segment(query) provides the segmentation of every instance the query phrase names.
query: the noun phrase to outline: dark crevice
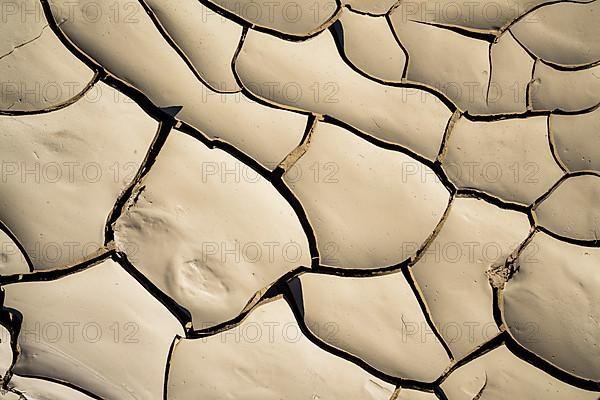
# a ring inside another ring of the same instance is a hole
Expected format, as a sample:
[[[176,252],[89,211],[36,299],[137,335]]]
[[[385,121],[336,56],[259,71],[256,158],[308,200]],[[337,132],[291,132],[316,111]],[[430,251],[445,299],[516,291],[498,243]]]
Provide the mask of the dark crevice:
[[[165,307],[179,322],[185,331],[189,330],[189,326],[191,323],[191,314],[174,300],[165,294],[138,270],[136,268],[128,259],[126,254],[116,251],[111,253],[111,259],[116,262],[145,289],[151,295]]]
[[[447,219],[453,204],[456,194],[451,194],[448,200],[448,203],[445,209],[443,214],[432,232],[417,251],[415,255],[409,264],[410,268],[411,267],[417,264],[420,260],[429,247],[434,241],[442,229]]]
[[[311,225],[308,216],[301,203],[294,195],[287,185],[280,179],[275,178],[271,182],[283,197],[285,198],[295,211],[299,219],[308,241],[311,258],[311,268],[314,268],[319,265],[320,257],[317,244],[316,234]]]
[[[283,33],[271,28],[259,26],[247,20],[209,0],[196,0],[212,11],[242,26],[247,29],[250,28],[259,32],[266,33],[284,40],[298,42],[307,40],[316,36],[338,19],[342,9],[342,5],[340,0],[336,0],[336,9],[332,14],[329,20],[326,21],[319,27],[315,31],[303,36]]]
[[[409,258],[399,263],[387,266],[375,268],[364,267],[362,268],[350,268],[336,267],[325,265],[319,265],[314,268],[314,272],[329,275],[357,278],[362,277],[371,277],[391,274],[399,272],[404,267],[410,263],[411,259]]]
[[[396,9],[400,7],[402,0],[396,0],[395,2],[389,9],[385,15],[387,17],[389,17]]]
[[[273,299],[279,295],[282,295],[289,281],[306,272],[312,271],[311,269],[302,266],[288,272],[279,278],[276,282],[269,286],[264,290],[262,295],[255,302],[249,301],[250,307],[246,307],[243,311],[234,318],[205,329],[191,329],[186,332],[186,339],[198,339],[213,336],[239,326],[246,318],[250,313],[263,304]]]
[[[53,383],[65,386],[71,389],[79,392],[93,399],[100,400],[104,400],[103,398],[93,393],[74,384],[70,382],[44,376],[31,374],[19,374],[19,376],[37,379]]]
[[[386,15],[390,10],[388,10],[382,13],[374,13],[366,11],[359,10],[352,7],[352,4],[348,3],[343,6],[350,12],[370,17],[385,17]],[[391,9],[393,6],[389,8]]]
[[[567,72],[580,71],[592,68],[596,66],[600,65],[600,60],[585,64],[571,66],[558,64],[548,61],[542,59],[536,55],[526,46],[518,38],[509,28],[508,32],[519,45],[531,58],[544,64],[558,71]],[[565,0],[560,2],[566,2]]]
[[[493,114],[487,115],[479,114],[472,115],[467,111],[462,115],[470,121],[477,122],[491,122],[502,121],[512,119],[525,119],[537,116],[546,116],[551,112],[547,111],[533,111],[529,110],[521,113]]]
[[[532,85],[536,82],[535,73],[537,64],[540,60],[534,59],[532,66],[531,78],[529,82],[527,83],[525,91],[526,97],[526,107],[528,111],[534,113],[534,109],[532,95]]]
[[[503,292],[504,287],[496,287],[491,284],[492,294],[492,310],[494,321],[501,332],[506,331],[506,325],[504,321]],[[516,250],[509,256],[505,262],[507,266],[510,264],[516,265],[515,264],[523,251],[531,241],[538,230],[535,228],[531,228],[526,238],[521,242]],[[508,275],[505,284],[506,284],[512,275]],[[513,275],[515,271],[511,269]]]
[[[568,111],[559,109],[549,110],[532,110],[528,107],[531,100],[527,99],[528,109],[527,111],[518,113],[494,114],[487,115],[481,114],[470,115],[468,111],[463,113],[463,116],[472,121],[490,122],[499,121],[510,119],[525,119],[538,116],[547,116],[551,114],[562,115],[577,115],[589,113],[597,109],[600,105],[600,103],[598,103],[586,108],[574,111]],[[527,86],[526,93],[528,97],[529,94],[529,85],[531,80]],[[535,62],[534,67],[535,69]]]
[[[502,301],[502,290],[494,290],[494,318],[498,326],[503,328],[503,333],[505,337],[505,344],[512,353],[524,361],[565,383],[586,390],[600,391],[600,382],[595,382],[574,376],[548,362],[522,346],[510,334],[510,330],[505,322]],[[533,239],[536,232],[540,231],[540,227],[536,227],[519,246],[511,258],[517,259],[522,252]]]
[[[404,73],[398,81],[390,81],[379,78],[364,71],[357,66],[349,59],[344,46],[344,40],[343,25],[340,19],[329,27],[329,30],[333,38],[339,55],[346,65],[364,78],[371,80],[380,84],[397,87],[404,84],[401,83]],[[437,92],[435,96],[438,96]]]
[[[23,321],[22,314],[16,310],[4,306],[5,292],[2,288],[0,292],[0,304],[2,304],[2,308],[0,310],[0,324],[6,328],[10,335],[10,345],[12,352],[12,359],[9,367],[2,379],[2,389],[8,390],[9,383],[13,375],[13,371],[18,359],[20,352],[20,348],[18,344],[18,337]]]
[[[310,333],[305,335],[313,342],[317,341],[317,345],[321,346],[332,347],[311,333],[309,328],[305,326],[304,319],[303,298],[301,292],[301,284],[297,276],[288,281],[287,289],[282,292],[288,303],[294,312],[304,334],[303,327]],[[418,302],[425,319],[437,339],[444,348],[451,362],[454,363],[454,358],[448,346],[437,329],[436,325],[433,322],[425,302],[420,293],[418,286],[411,273],[406,263],[400,269],[392,272],[401,272]],[[420,382],[414,386],[407,386],[406,383],[400,383],[404,379],[389,376],[369,366],[357,357],[346,353],[343,350],[335,349],[337,355],[357,364],[376,376],[384,380],[402,387],[437,393],[435,384]],[[328,270],[310,271],[304,272],[316,274],[360,278],[366,278],[376,276],[351,273],[346,273],[347,270],[340,269],[335,271]],[[466,358],[474,357],[484,351],[483,347],[490,347],[496,344],[483,343],[482,347],[475,350],[472,355],[468,355]],[[489,342],[495,342],[496,337]],[[373,369],[378,373],[372,373]],[[332,351],[326,348],[325,351]],[[418,382],[407,380],[410,382]]]
[[[334,40],[336,47],[341,58],[354,70],[369,79],[372,78],[369,76],[365,76],[367,74],[356,67],[347,57],[345,50],[344,29],[341,20],[338,20],[328,28]]]
[[[526,12],[511,21],[505,26],[501,28],[499,34],[503,34],[505,31],[510,29],[513,25],[517,23],[521,20],[536,12],[539,9],[543,7],[550,6],[560,3],[569,3],[578,4],[591,3],[597,0],[591,0],[583,2],[580,0],[553,0],[555,1],[550,1],[538,4],[530,9]]]
[[[588,113],[593,111],[597,109],[600,104],[600,102],[591,106],[584,108],[572,111],[559,109],[557,108],[552,110],[538,111],[534,111],[534,113],[541,115],[555,114],[558,115],[579,115]]]
[[[583,71],[594,67],[600,65],[600,60],[589,64],[578,66],[564,66],[546,61],[542,60],[529,50],[514,34],[511,30],[508,30],[509,33],[524,51],[533,59],[533,63],[531,75],[531,78],[526,87],[526,105],[529,112],[545,114],[548,113],[555,113],[561,115],[575,115],[593,111],[599,104],[579,110],[573,111],[566,111],[557,109],[548,111],[533,111],[532,88],[532,84],[536,81],[535,73],[538,62],[558,71],[565,72]]]
[[[291,294],[291,299],[293,299],[298,309],[299,316],[303,319],[305,318],[304,299],[304,295],[303,293],[301,281],[299,277],[295,277],[287,283]]]
[[[433,332],[435,336],[439,342],[443,347],[447,355],[451,362],[455,361],[454,360],[454,356],[449,346],[444,339],[441,334],[437,326],[434,322],[430,313],[427,305],[419,287],[418,284],[412,275],[410,268],[406,267],[403,267],[402,270],[403,275],[406,281],[409,285],[413,293],[413,297],[417,300],[422,312],[425,319],[427,323]]]
[[[287,170],[293,167],[308,150],[309,142],[318,122],[318,117],[312,113],[308,118],[302,137],[298,145],[289,153],[281,161],[275,168],[273,171],[274,178],[284,179],[283,176]],[[299,151],[304,151],[300,154],[293,155]]]
[[[332,124],[345,129],[351,132],[370,143],[384,149],[389,150],[397,151],[406,155],[424,164],[435,172],[439,179],[449,192],[451,195],[455,189],[454,185],[449,182],[442,169],[441,164],[432,161],[409,149],[404,146],[398,144],[385,141],[362,131],[342,121],[328,115],[324,115],[323,118],[323,122]]]
[[[10,55],[16,50],[29,44],[37,40],[41,37],[48,26],[48,24],[45,24],[37,35],[32,38],[25,41],[14,46],[11,50],[4,54],[0,55],[0,60]]]
[[[542,59],[535,54],[527,47],[518,38],[512,31],[513,30],[508,30],[509,33],[513,38],[526,53],[535,61],[544,64],[549,67],[562,72],[569,72],[580,71],[590,69],[600,65],[600,60],[585,64],[571,66],[558,64]]]
[[[310,223],[307,215],[299,200],[294,196],[292,192],[282,179],[260,164],[255,160],[232,145],[223,141],[216,139],[211,140],[191,126],[183,122],[177,129],[197,139],[211,149],[216,148],[224,151],[256,172],[263,178],[271,183],[275,188],[287,201],[295,212],[300,222],[308,241],[310,253],[313,260],[313,265],[318,265],[318,252],[315,234]]]
[[[438,150],[438,154],[435,161],[440,161],[443,156],[445,152],[447,143],[453,128],[455,124],[462,116],[461,112],[457,109],[449,119],[445,128],[440,146]]]
[[[402,74],[402,78],[403,80],[407,79],[407,73],[409,64],[409,60],[410,60],[408,51],[405,46],[401,43],[400,39],[397,34],[393,26],[393,23],[390,16],[390,13],[388,12],[385,17],[392,34],[395,40],[404,53],[405,55],[405,63]]]
[[[169,108],[162,108],[157,106],[144,94],[139,90],[128,83],[111,74],[107,74],[101,81],[127,96],[131,99],[147,114],[152,118],[159,122],[171,123],[173,124],[174,119],[169,110]]]
[[[106,74],[106,70],[98,63],[78,48],[64,33],[60,28],[52,13],[52,9],[51,0],[39,0],[42,6],[42,10],[50,28],[64,46],[82,62],[94,71],[102,76]]]
[[[535,221],[534,214],[532,210],[532,205],[526,205],[510,201],[506,201],[481,189],[473,187],[458,187],[452,193],[456,195],[457,198],[473,198],[485,201],[503,209],[517,211],[526,214],[531,225],[535,225]],[[443,161],[436,161],[441,165]],[[442,170],[441,174],[444,174],[443,168]],[[453,183],[449,182],[452,186]]]
[[[588,240],[577,239],[563,236],[556,233],[542,226],[537,225],[537,229],[542,232],[543,232],[556,239],[575,245],[583,247],[588,247],[595,248],[600,247],[600,239]]]
[[[448,30],[458,34],[469,38],[487,42],[492,43],[496,40],[498,35],[494,33],[489,33],[471,30],[457,25],[448,25],[441,23],[432,22],[428,21],[410,20],[412,22],[431,26],[436,28]]]
[[[130,98],[147,114],[152,118],[158,121],[168,122],[174,119],[168,109],[163,109],[157,106],[144,94],[139,90],[127,82],[119,78],[108,71],[92,58],[74,44],[71,40],[60,28],[54,19],[49,0],[40,0],[46,18],[49,22],[49,26],[64,46],[76,57],[99,75],[99,80],[112,87]]]
[[[488,55],[489,73],[487,86],[486,90],[485,101],[486,107],[489,107],[489,96],[493,73],[492,51],[493,46],[497,43],[497,37],[494,41],[490,42],[488,50]]]
[[[224,91],[215,88],[202,77],[189,58],[181,48],[170,35],[167,30],[162,24],[152,8],[147,4],[145,0],[138,0],[139,3],[145,11],[160,34],[166,42],[178,55],[199,82],[214,92],[222,94],[230,94],[238,92]]]
[[[565,174],[559,179],[543,194],[534,201],[530,207],[533,211],[545,200],[565,181],[570,178],[579,176],[583,176],[587,175],[600,177],[600,172],[590,171],[577,171],[575,172],[570,172]]]
[[[168,381],[170,370],[172,357],[175,349],[176,344],[182,339],[180,335],[176,335],[173,340],[170,346],[168,351],[167,358],[165,366],[165,370],[163,384],[163,400],[168,400]]]
[[[5,306],[4,301],[5,292],[2,290],[0,300],[3,308],[0,311],[0,323],[6,327],[10,334],[11,338],[11,347],[13,355],[13,359],[10,367],[6,375],[3,380],[2,385],[2,390],[14,390],[10,388],[10,382],[14,373],[13,371],[17,362],[20,352],[20,347],[18,343],[18,338],[21,330],[23,319],[23,315],[17,310]],[[94,399],[103,400],[102,398],[76,385],[69,382],[47,377],[20,373],[18,376],[43,380],[65,386],[82,393]]]
[[[444,392],[441,387],[437,386],[434,390],[434,394],[441,400],[448,400],[448,398]]]
[[[487,373],[486,371],[485,376],[484,383],[475,396],[472,400],[480,400],[486,388],[488,383],[488,378]]]
[[[395,149],[420,160],[426,160],[429,166],[433,163],[413,151],[399,144],[387,142],[372,135],[359,130],[351,125],[337,118],[327,114],[323,114],[320,119],[324,122],[330,123],[351,131],[368,141],[378,141],[380,147],[393,146]],[[244,87],[236,71],[235,75],[239,85],[242,86],[242,93],[252,100],[265,106],[308,116],[316,115],[310,111],[301,111],[296,109],[283,107],[273,104],[268,101],[257,96]],[[388,86],[422,90],[430,93],[440,100],[453,112],[457,110],[453,103],[443,97],[439,97],[439,93],[433,89],[419,84],[405,83],[381,83]]]
[[[554,141],[550,122],[552,115],[551,113],[547,118],[547,129],[548,141],[550,149],[551,154],[554,160],[559,167],[563,172],[568,173],[568,170],[560,158]]]
[[[434,96],[453,112],[457,109],[457,107],[452,100],[439,90],[418,82],[413,82],[401,81],[397,82],[384,80],[370,75],[354,65],[351,60],[349,60],[345,52],[343,34],[343,27],[341,21],[336,21],[329,29],[330,33],[332,36],[340,57],[348,67],[363,77],[382,85],[400,88],[413,88],[425,91],[433,95]],[[405,67],[406,71],[408,64],[408,58]],[[405,77],[404,71],[402,77]]]
[[[456,362],[449,368],[436,380],[435,384],[438,386],[442,384],[453,372],[465,365],[493,350],[503,345],[509,336],[506,332],[501,332],[493,338],[484,343],[480,346],[464,357]]]
[[[307,122],[303,135],[299,144],[297,147],[298,147],[303,144],[306,144],[315,128],[318,120],[317,116],[313,114],[311,114],[308,119]]]
[[[114,250],[109,250],[73,266],[59,269],[35,271],[27,274],[13,274],[0,276],[0,286],[16,283],[50,281],[59,279],[75,273],[80,272],[103,262],[112,257]]]
[[[512,37],[525,52],[533,59],[534,63],[539,60],[537,56],[533,53],[525,46],[523,44],[510,29],[506,31],[508,32],[508,34]]]
[[[531,209],[531,205],[528,210],[528,214],[527,215],[530,226],[535,228],[536,226],[535,214],[534,213]]]
[[[313,334],[307,326],[301,313],[301,311],[297,306],[289,287],[286,287],[284,292],[283,297],[292,311],[303,335],[315,345],[321,349],[335,356],[339,357],[356,365],[372,375],[388,383],[405,388],[431,392],[435,390],[435,384],[430,382],[425,382],[409,379],[400,378],[388,375],[376,369],[368,364],[358,357],[350,354],[331,345],[325,342]]]
[[[429,93],[434,96],[453,112],[457,109],[456,105],[443,93],[434,88],[418,82],[410,82],[406,81],[396,82],[383,80],[372,76],[357,68],[346,56],[343,47],[339,47],[340,45],[337,39],[336,29],[341,26],[340,21],[336,21],[329,29],[334,39],[338,53],[346,65],[361,76],[375,82],[385,86],[403,88],[418,89]],[[311,114],[311,111],[301,110],[288,106],[283,106],[258,96],[251,92],[244,86],[240,77],[235,68],[235,62],[239,53],[239,49],[232,62],[233,64],[234,75],[238,84],[242,89],[242,93],[251,99],[261,104],[274,108],[294,112],[305,115]],[[245,27],[242,37],[245,38],[247,31]],[[408,57],[405,66],[405,71],[408,64]],[[406,75],[403,72],[403,77]]]
[[[600,101],[599,103],[589,108],[584,112],[579,112],[581,111],[575,112],[565,112],[560,110],[556,110],[551,113],[552,116],[552,114],[559,115],[572,115],[583,114],[595,111],[599,108],[600,108]]]
[[[60,110],[69,106],[75,103],[86,95],[91,88],[101,79],[102,74],[95,70],[92,78],[86,85],[82,90],[73,97],[61,103],[44,109],[38,110],[26,111],[22,110],[20,111],[16,110],[12,111],[8,110],[0,110],[0,115],[13,116],[38,115]]]
[[[114,240],[114,234],[113,225],[121,215],[125,206],[131,197],[135,189],[140,183],[145,175],[149,172],[150,168],[154,164],[159,153],[167,139],[168,135],[174,124],[173,120],[159,122],[158,130],[142,163],[136,174],[125,190],[119,196],[108,217],[105,227],[105,245]]]
[[[241,93],[251,100],[261,105],[274,109],[296,113],[302,115],[309,116],[313,114],[309,111],[296,109],[289,107],[285,107],[269,100],[258,96],[245,87],[236,69],[236,63],[249,30],[250,29],[244,26],[238,47],[236,50],[232,59],[232,71],[237,84],[241,89]]]
[[[486,201],[498,207],[503,209],[517,211],[522,213],[529,214],[530,212],[530,206],[503,200],[495,196],[485,192],[476,188],[459,188],[456,195],[460,198],[475,198]]]
[[[435,165],[433,169],[439,179],[449,192],[451,196],[455,196],[458,190],[456,186],[449,178],[446,174],[442,166],[442,162],[440,160],[436,160],[433,165]]]
[[[31,259],[26,251],[24,246],[20,242],[16,236],[12,232],[1,220],[0,223],[0,231],[4,232],[14,243],[16,245],[25,261],[28,266],[30,272],[34,272],[34,265]]]
[[[563,370],[557,367],[528,350],[523,347],[514,339],[510,335],[506,335],[506,347],[515,355],[522,360],[546,373],[560,381],[569,385],[582,389],[590,391],[600,391],[600,382],[596,382],[574,376]]]
[[[492,294],[492,313],[494,321],[498,328],[501,332],[505,330],[504,322],[502,315],[502,304],[501,295],[502,297],[501,289],[491,286]]]
[[[28,400],[28,399],[23,392],[20,391],[15,388],[6,388],[8,389],[3,389],[18,396],[18,400]]]
[[[600,65],[600,59],[587,64],[577,65],[571,66],[567,66],[554,63],[541,59],[539,59],[540,62],[556,70],[563,72],[567,72],[582,71],[594,68]]]
[[[236,69],[236,63],[240,53],[243,47],[248,31],[248,27],[242,27],[242,29],[238,43],[232,57],[230,64],[230,68],[235,81],[239,88],[241,88],[239,92],[244,93],[244,87],[241,83],[241,80],[238,75]]]

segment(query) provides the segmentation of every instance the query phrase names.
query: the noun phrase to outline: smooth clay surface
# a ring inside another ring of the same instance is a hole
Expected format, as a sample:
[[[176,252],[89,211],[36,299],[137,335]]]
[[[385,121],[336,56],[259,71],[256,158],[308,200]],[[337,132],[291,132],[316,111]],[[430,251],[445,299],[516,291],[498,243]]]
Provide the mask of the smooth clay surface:
[[[347,130],[331,124],[318,123],[312,134],[309,149],[284,176],[285,181],[304,206],[314,229],[323,264],[344,268],[376,269],[400,263],[414,256],[441,219],[448,202],[449,194],[431,169],[417,160],[403,153],[384,149],[358,137]],[[417,205],[428,205],[416,212]]]
[[[296,281],[292,281],[290,285],[295,294],[295,299],[303,314],[305,323],[314,335],[329,344],[358,357],[379,370],[393,376],[424,381],[434,381],[450,363],[448,357],[435,335],[423,335],[423,331],[431,329],[420,308],[409,285],[400,273],[388,275],[366,278],[349,278],[311,274],[304,274]],[[415,366],[413,360],[418,357],[426,357],[429,361],[427,365]],[[355,293],[362,293],[365,297],[364,301],[356,301]],[[347,313],[348,308],[354,309],[354,313]],[[373,341],[372,336],[377,336],[379,340]],[[393,346],[388,347],[387,343],[397,343]]]
[[[21,353],[14,368],[14,373],[68,382],[105,398],[121,398],[125,399],[158,398],[162,392],[162,382],[170,346],[174,336],[183,334],[183,329],[173,315],[116,262],[109,260],[83,271],[49,282],[34,282],[18,283],[5,286],[4,306],[19,310],[24,316],[18,340]],[[71,327],[63,335],[64,326]],[[37,296],[30,296],[33,291]],[[98,301],[101,296],[105,301]]]
[[[600,0],[509,0],[480,2],[445,0],[0,0],[0,400],[600,400]]]
[[[592,249],[563,242],[543,233],[536,233],[518,260],[519,270],[507,285],[504,295],[504,316],[511,333],[516,340],[548,361],[573,374],[592,380],[600,381],[600,366],[597,361],[600,357],[600,349],[596,336],[600,314],[598,307],[600,299],[600,279],[595,273],[600,257],[600,250],[596,248]]]
[[[173,131],[164,146],[153,169],[141,182],[132,201],[125,206],[125,211],[114,225],[116,244],[142,272],[162,290],[191,312],[195,329],[204,329],[235,318],[258,292],[298,266],[311,266],[311,257],[306,236],[295,212],[281,195],[255,171],[222,150],[208,148],[198,140],[181,132]]]
[[[376,378],[354,364],[326,352],[307,339],[301,331],[287,303],[281,299],[260,306],[240,326],[207,339],[183,340],[175,344],[169,375],[168,398],[184,400],[202,398],[236,398],[246,400],[277,400],[283,398],[291,400],[353,398],[368,400],[385,400],[390,398],[394,390],[393,386]],[[203,368],[202,363],[212,366],[208,369]]]
[[[36,270],[64,268],[78,263],[93,256],[103,248],[105,226],[117,199],[133,180],[144,160],[158,129],[158,123],[129,98],[103,83],[99,83],[93,88],[94,98],[83,98],[67,107],[49,113],[14,116],[0,116],[0,152],[3,164],[2,190],[0,194],[0,218],[23,246]],[[19,224],[21,219],[27,219],[29,224]]]

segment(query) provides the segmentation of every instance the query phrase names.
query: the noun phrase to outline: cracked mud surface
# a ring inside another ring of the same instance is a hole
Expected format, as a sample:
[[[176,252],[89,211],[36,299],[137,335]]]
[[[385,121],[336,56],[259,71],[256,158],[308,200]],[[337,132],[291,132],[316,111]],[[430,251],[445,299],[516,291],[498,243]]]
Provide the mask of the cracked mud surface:
[[[316,2],[228,0],[0,0],[0,244],[0,399],[247,400],[419,400],[600,399],[600,0],[553,0],[459,3],[442,0],[320,0]]]

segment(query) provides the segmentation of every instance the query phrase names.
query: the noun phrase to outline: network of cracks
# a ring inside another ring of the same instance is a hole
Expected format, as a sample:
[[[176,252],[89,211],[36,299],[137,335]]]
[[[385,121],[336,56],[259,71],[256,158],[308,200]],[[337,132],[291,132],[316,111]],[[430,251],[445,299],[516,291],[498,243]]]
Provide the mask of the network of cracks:
[[[367,0],[320,1],[180,0],[94,1],[2,0],[0,132],[1,175],[0,216],[0,283],[2,290],[0,357],[3,399],[356,399],[399,400],[600,399],[600,0],[485,2]]]

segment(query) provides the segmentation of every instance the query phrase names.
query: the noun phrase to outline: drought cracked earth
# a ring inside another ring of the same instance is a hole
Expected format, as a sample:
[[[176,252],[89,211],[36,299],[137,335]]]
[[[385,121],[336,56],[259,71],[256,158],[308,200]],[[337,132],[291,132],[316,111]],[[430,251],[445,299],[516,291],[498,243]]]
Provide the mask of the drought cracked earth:
[[[424,400],[600,399],[600,0],[451,2],[447,0],[252,1],[248,0],[1,0],[0,86],[0,243],[2,399],[51,400],[65,399]]]

